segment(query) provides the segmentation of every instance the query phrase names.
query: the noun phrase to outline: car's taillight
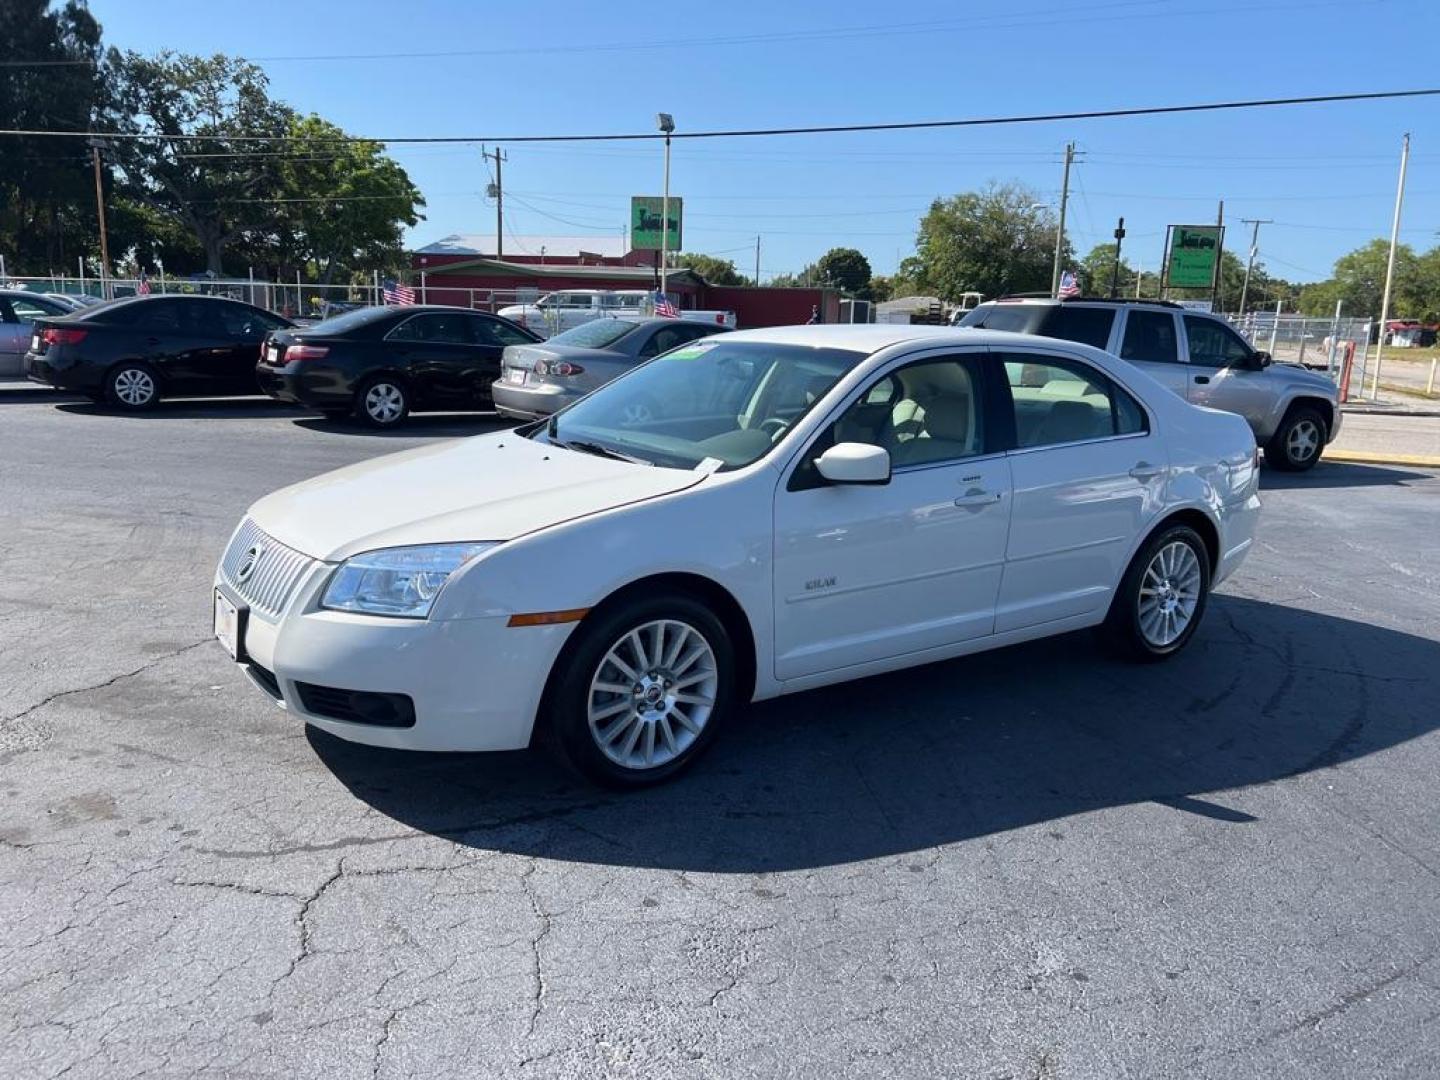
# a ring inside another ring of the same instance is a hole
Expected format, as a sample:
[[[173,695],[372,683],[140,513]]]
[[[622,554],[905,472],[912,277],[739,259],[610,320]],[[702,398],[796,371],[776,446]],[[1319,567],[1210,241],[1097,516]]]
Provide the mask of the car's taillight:
[[[87,335],[87,330],[66,328],[50,328],[44,330],[42,335],[44,342],[48,345],[70,345],[77,344],[84,340]]]
[[[322,359],[327,356],[329,350],[327,346],[301,344],[286,347],[283,354],[285,362]]]
[[[534,372],[538,375],[564,378],[583,374],[584,370],[582,366],[566,361],[552,361],[538,360],[534,366]]]

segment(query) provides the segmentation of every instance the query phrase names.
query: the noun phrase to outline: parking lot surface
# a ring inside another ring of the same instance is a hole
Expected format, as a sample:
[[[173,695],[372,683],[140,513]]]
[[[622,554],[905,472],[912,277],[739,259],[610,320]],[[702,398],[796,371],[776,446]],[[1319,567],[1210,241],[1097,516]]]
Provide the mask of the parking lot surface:
[[[662,789],[622,796],[585,787],[538,754],[424,756],[359,748],[305,730],[251,686],[210,638],[210,581],[216,557],[247,504],[273,488],[379,453],[494,426],[483,417],[420,417],[402,433],[374,436],[260,402],[170,403],[140,418],[31,399],[1,403],[0,516],[0,1074],[7,1077],[256,1076],[563,1076],[1386,1077],[1435,1075],[1440,1057],[1440,733],[1440,478],[1420,470],[1327,464],[1295,478],[1266,472],[1261,543],[1239,575],[1219,592],[1192,647],[1171,663],[1137,668],[1106,659],[1080,634],[765,703],[745,711],[696,770]]]

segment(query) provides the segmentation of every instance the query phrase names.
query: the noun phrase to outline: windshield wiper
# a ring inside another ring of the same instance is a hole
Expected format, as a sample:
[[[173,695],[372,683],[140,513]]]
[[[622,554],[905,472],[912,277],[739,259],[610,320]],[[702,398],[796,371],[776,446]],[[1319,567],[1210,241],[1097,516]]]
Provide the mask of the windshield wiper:
[[[562,441],[557,443],[561,447],[635,464],[652,465],[653,463],[645,459],[618,451],[606,446],[586,441]]]

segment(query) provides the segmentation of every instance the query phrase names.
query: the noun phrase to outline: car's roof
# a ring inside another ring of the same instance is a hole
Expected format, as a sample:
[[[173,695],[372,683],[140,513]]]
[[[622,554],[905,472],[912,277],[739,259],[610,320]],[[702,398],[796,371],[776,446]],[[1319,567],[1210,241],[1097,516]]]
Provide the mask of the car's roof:
[[[986,344],[1013,344],[1024,339],[1021,335],[1005,332],[941,326],[897,324],[816,324],[812,325],[786,326],[737,331],[726,336],[727,342],[752,341],[779,344],[805,345],[822,348],[837,348],[872,353],[893,345],[911,342],[925,343]]]

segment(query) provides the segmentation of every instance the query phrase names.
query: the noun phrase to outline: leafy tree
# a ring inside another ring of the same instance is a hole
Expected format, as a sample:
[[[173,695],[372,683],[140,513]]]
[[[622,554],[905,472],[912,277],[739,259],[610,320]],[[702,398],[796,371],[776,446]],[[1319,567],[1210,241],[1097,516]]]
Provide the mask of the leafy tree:
[[[252,63],[219,55],[208,58],[165,52],[151,58],[131,52],[112,56],[111,71],[116,99],[116,129],[147,137],[117,141],[112,153],[124,179],[122,190],[129,197],[185,224],[203,251],[208,272],[224,273],[224,252],[234,241],[270,226],[276,209],[268,204],[278,186],[278,152],[284,143],[269,141],[289,133],[293,112],[269,97],[266,75]]]
[[[859,251],[853,248],[833,248],[820,257],[814,267],[819,283],[838,288],[848,293],[857,294],[863,291],[871,280],[872,272],[867,258]]]
[[[83,2],[69,0],[56,8],[48,0],[0,0],[0,61],[48,61],[47,66],[0,64],[0,128],[84,130],[90,127],[104,96],[104,84],[96,69],[101,57],[101,27]],[[80,139],[6,136],[0,143],[0,249],[8,253],[10,272],[73,269],[75,258],[99,249],[90,152]]]
[[[1096,245],[1079,263],[1077,270],[1083,294],[1091,296],[1110,296],[1115,266],[1115,248],[1113,243]],[[1135,288],[1135,271],[1122,257],[1118,280],[1118,292],[1120,296],[1132,296]]]
[[[955,301],[966,291],[979,291],[987,297],[1031,291],[1046,291],[1050,288],[1057,220],[1036,191],[1014,183],[990,185],[983,190],[935,200],[920,223],[916,255],[902,263],[901,271],[919,291]],[[1061,249],[1062,265],[1069,264],[1074,255],[1067,238]]]
[[[680,254],[676,261],[679,266],[686,267],[695,271],[709,284],[725,286],[733,286],[746,284],[748,280],[737,271],[734,261],[698,253],[690,254]]]
[[[877,303],[887,301],[895,295],[897,281],[896,277],[889,277],[881,275],[873,275],[870,280],[866,290],[868,294],[867,298]]]
[[[346,142],[343,130],[317,116],[290,119],[289,132],[293,139],[277,162],[274,179],[276,190],[275,248],[280,260],[290,265],[313,267],[312,278],[327,284],[360,264],[373,266],[401,247],[404,227],[416,225],[423,198],[398,163],[383,154],[377,142]]]

